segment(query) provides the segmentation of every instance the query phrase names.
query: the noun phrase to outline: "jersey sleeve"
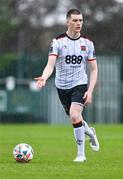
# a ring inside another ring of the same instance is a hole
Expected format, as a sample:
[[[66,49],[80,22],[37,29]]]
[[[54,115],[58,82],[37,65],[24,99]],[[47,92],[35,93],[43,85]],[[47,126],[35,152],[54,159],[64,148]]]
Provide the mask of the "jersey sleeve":
[[[54,55],[54,56],[58,56],[58,40],[57,39],[53,39],[50,45],[49,52],[49,56]]]
[[[96,55],[94,46],[93,42],[90,42],[89,50],[88,57],[88,61],[92,61],[96,60]]]

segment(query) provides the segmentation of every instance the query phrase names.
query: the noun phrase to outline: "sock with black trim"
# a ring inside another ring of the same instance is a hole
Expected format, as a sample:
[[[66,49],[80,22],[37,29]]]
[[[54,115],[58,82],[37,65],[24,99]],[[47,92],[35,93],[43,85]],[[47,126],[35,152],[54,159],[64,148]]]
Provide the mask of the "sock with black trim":
[[[78,151],[77,155],[80,156],[80,155],[85,156],[85,130],[84,125],[83,127],[81,120],[79,123],[75,124],[73,124],[74,130],[74,135],[77,145]]]

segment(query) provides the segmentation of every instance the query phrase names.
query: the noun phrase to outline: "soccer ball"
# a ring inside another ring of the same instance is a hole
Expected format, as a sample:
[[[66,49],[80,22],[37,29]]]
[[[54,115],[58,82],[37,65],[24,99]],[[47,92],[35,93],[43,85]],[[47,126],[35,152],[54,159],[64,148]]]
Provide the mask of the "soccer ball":
[[[13,150],[13,154],[14,158],[17,162],[21,162],[25,163],[28,162],[33,159],[34,152],[32,148],[29,144],[23,143],[16,145],[14,149]]]

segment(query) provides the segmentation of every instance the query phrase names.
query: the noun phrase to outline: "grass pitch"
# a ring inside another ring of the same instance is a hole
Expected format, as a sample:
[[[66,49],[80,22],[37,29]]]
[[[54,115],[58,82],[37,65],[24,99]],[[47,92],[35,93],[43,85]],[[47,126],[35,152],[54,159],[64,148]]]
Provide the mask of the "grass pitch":
[[[10,125],[0,125],[0,179],[87,179],[108,179],[110,178],[115,179],[119,179],[123,178],[123,125],[93,125],[96,129],[97,133],[100,143],[100,152],[93,152],[90,148],[89,143],[87,138],[86,143],[86,153],[87,161],[84,163],[78,163],[72,162],[76,155],[76,146],[75,141],[73,135],[73,128],[69,125],[54,125],[28,124],[14,124]],[[32,161],[28,163],[17,163],[14,159],[12,153],[14,146],[20,143],[28,143],[33,147],[34,151],[34,157]]]

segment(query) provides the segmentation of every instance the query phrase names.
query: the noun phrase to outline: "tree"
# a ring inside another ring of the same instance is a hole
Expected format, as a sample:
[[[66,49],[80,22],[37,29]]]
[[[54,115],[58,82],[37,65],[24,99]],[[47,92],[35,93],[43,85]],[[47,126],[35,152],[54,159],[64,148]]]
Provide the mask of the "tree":
[[[93,38],[92,40],[94,40],[96,44],[96,48],[98,53],[119,53],[122,51],[121,48],[121,43],[119,40],[119,34],[121,37],[122,33],[122,19],[123,5],[114,0],[110,0],[106,1],[102,0],[71,0],[63,1],[57,0],[53,1],[47,0],[36,0],[38,1],[33,0],[29,1],[30,0],[20,0],[18,6],[19,13],[18,13],[21,20],[21,23],[24,25],[24,22],[26,22],[25,24],[30,26],[25,28],[25,35],[32,47],[27,46],[29,47],[27,48],[30,52],[32,48],[35,51],[41,51],[41,48],[44,52],[48,47],[48,45],[53,36],[53,34],[57,34],[59,26],[60,27],[65,31],[65,27],[61,22],[61,26],[60,23],[60,13],[61,11],[65,17],[66,10],[67,11],[70,7],[73,8],[77,8],[81,10],[84,16],[85,21],[84,22],[84,33]],[[44,27],[46,19],[50,14],[51,18],[49,21],[50,21],[55,17],[56,17],[56,21],[57,22],[53,21],[53,24],[50,24],[50,27]],[[45,42],[46,47],[42,43],[40,42]],[[114,27],[118,25],[118,26],[116,30]],[[55,25],[54,22],[56,23]],[[117,48],[116,46],[117,43]]]

